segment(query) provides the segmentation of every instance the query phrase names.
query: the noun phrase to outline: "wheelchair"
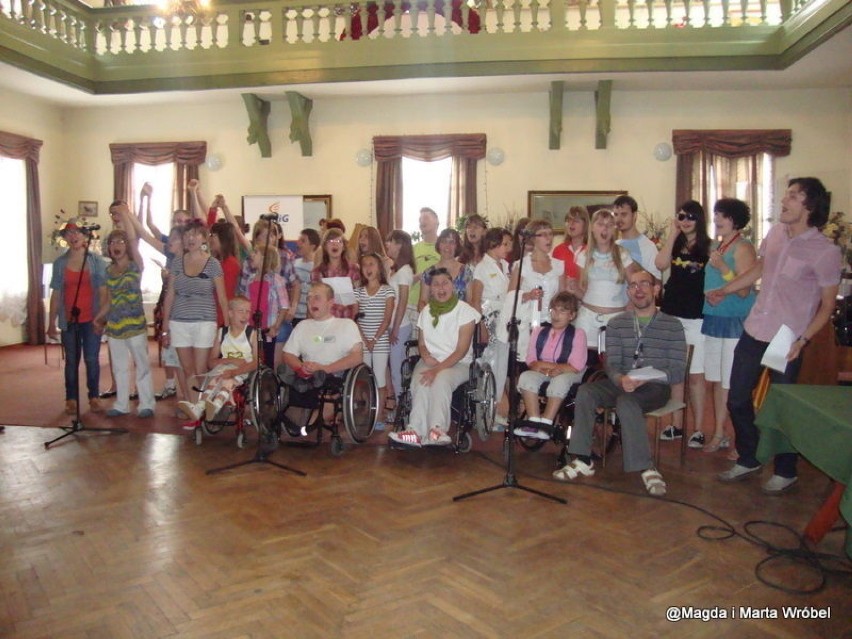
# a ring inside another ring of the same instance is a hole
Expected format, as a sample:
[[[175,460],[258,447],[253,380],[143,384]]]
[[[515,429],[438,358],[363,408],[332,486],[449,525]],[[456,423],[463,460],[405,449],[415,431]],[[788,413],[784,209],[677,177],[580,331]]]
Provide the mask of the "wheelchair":
[[[577,391],[582,384],[595,382],[606,378],[603,363],[605,352],[605,326],[598,335],[598,350],[590,349],[586,369],[581,382],[572,385],[558,411],[548,440],[530,437],[516,436],[519,446],[528,451],[537,451],[550,441],[557,445],[560,451],[557,457],[557,463],[560,468],[569,462],[567,449],[570,441],[570,434],[574,419],[574,411]],[[613,450],[620,439],[620,428],[615,411],[601,411],[597,415],[594,429],[592,451],[593,458],[600,459]],[[545,392],[550,382],[546,380],[539,389],[540,409],[543,411],[546,400]]]
[[[326,433],[330,434],[331,455],[338,456],[342,454],[344,446],[339,426],[341,421],[352,442],[365,443],[373,433],[379,415],[378,390],[372,370],[362,362],[341,376],[329,374],[318,388],[301,390],[283,381],[272,369],[262,369],[253,389],[249,406],[252,421],[257,427],[261,437],[278,440],[284,433],[296,440],[286,442],[291,445],[320,446]],[[302,408],[302,418],[296,422],[285,413],[290,408]],[[323,411],[327,405],[332,405],[332,417],[327,421]],[[316,432],[316,441],[311,443],[300,441]],[[278,371],[287,371],[282,364]]]
[[[213,436],[219,434],[227,427],[234,426],[237,447],[243,450],[247,441],[247,431],[249,427],[254,427],[257,423],[255,416],[257,412],[258,383],[261,377],[256,369],[248,374],[245,382],[235,388],[232,392],[232,398],[234,403],[223,406],[217,413],[212,420],[208,420],[204,415],[197,421],[192,433],[196,445],[201,445],[204,436]],[[262,367],[260,374],[269,369]],[[206,387],[207,376],[202,387]],[[193,389],[201,392],[200,388]]]
[[[470,366],[468,381],[464,383],[454,390],[451,401],[451,427],[454,427],[453,446],[456,453],[466,453],[471,450],[473,442],[471,432],[474,428],[482,440],[486,440],[493,430],[497,398],[495,379],[489,363],[482,358],[485,344],[474,339],[473,348],[474,360]],[[402,389],[398,392],[393,427],[394,431],[404,431],[409,421],[412,402],[411,383],[414,369],[420,358],[417,340],[406,341],[406,355],[401,368]],[[391,442],[392,448],[397,446]]]

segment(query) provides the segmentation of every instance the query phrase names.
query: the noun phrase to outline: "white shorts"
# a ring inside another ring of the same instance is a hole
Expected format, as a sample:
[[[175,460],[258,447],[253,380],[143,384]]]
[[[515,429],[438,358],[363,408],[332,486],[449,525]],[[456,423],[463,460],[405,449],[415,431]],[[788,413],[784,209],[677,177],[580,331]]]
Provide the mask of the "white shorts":
[[[366,365],[370,366],[374,376],[378,388],[384,388],[386,385],[389,356],[389,352],[371,352],[365,348],[363,350],[363,360]]]
[[[713,337],[705,335],[705,366],[704,372],[706,380],[712,382],[721,382],[723,389],[730,389],[734,352],[740,338],[725,338]]]
[[[170,321],[169,326],[171,337],[171,345],[177,348],[212,348],[215,342],[218,330],[217,325],[215,321],[205,322],[192,322]]]
[[[598,338],[601,328],[605,327],[610,320],[624,311],[618,311],[611,313],[598,313],[586,307],[581,305],[576,319],[574,322],[575,327],[583,329],[586,335],[589,349],[598,350]]]
[[[703,319],[690,319],[678,318],[683,327],[685,335],[686,343],[693,346],[693,354],[689,374],[703,374],[705,365],[705,336],[701,332],[701,328],[703,323]]]

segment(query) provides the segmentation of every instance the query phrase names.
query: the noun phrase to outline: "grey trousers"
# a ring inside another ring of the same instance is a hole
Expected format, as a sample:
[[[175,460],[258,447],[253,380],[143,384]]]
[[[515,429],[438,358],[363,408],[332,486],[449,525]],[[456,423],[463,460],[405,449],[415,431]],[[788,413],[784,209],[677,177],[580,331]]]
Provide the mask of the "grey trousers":
[[[629,394],[608,379],[584,384],[578,389],[575,406],[575,418],[568,451],[571,455],[590,456],[597,407],[615,408],[621,425],[623,456],[624,472],[643,471],[653,466],[653,459],[646,427],[645,413],[663,406],[669,399],[671,392],[670,386],[666,384],[648,382]]]

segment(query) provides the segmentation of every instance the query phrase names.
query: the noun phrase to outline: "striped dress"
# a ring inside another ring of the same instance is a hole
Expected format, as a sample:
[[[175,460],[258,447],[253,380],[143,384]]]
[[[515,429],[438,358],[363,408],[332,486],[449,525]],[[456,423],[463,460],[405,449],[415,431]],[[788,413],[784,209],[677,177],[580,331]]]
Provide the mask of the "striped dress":
[[[355,296],[359,306],[359,316],[357,323],[366,339],[373,339],[384,319],[386,300],[395,298],[394,290],[390,285],[382,284],[374,295],[369,295],[365,287],[359,287],[355,289]],[[390,353],[389,326],[376,343],[373,352],[378,353]]]
[[[126,270],[114,276],[108,268],[106,283],[110,300],[110,304],[105,331],[108,337],[118,339],[127,339],[147,332],[147,323],[144,313],[141,289],[141,273],[136,263],[131,261]]]

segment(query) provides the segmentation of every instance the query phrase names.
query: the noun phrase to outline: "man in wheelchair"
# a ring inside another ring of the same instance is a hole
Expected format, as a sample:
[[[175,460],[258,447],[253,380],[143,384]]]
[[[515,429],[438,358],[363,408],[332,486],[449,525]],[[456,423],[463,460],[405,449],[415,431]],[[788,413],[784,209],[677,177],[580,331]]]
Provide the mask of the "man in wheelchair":
[[[210,349],[209,369],[198,402],[180,401],[177,406],[190,420],[199,421],[204,413],[208,421],[212,421],[225,404],[233,404],[233,391],[246,380],[247,375],[255,368],[256,354],[256,341],[251,338],[252,327],[248,326],[251,309],[250,301],[246,297],[237,296],[228,301],[228,314],[229,326],[223,330],[219,349]],[[221,352],[221,357],[217,359],[216,354]]]
[[[289,387],[289,406],[312,408],[318,405],[320,391],[340,381],[343,373],[363,362],[361,335],[355,322],[350,319],[333,317],[334,291],[330,285],[319,282],[311,285],[307,298],[308,319],[301,321],[293,330],[283,349],[284,364],[279,366],[278,373],[281,382]],[[290,434],[305,434],[297,429],[293,432],[293,425],[284,420]]]
[[[587,359],[587,339],[584,331],[571,325],[578,312],[579,300],[570,292],[560,292],[551,300],[550,307],[551,324],[542,326],[534,331],[530,339],[526,357],[528,369],[521,374],[517,385],[523,397],[527,418],[523,423],[514,429],[514,434],[520,437],[527,437],[546,440],[550,438],[553,425],[559,410],[573,385],[581,382]],[[545,382],[549,382],[545,391],[547,402],[542,416],[538,400],[540,389]]]

